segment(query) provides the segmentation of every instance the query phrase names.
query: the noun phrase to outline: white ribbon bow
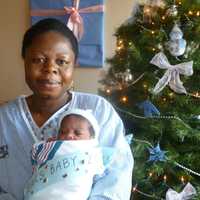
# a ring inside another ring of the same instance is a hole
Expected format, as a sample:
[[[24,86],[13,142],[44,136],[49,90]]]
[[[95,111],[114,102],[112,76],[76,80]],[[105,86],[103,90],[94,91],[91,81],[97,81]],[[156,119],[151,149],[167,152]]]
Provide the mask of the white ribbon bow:
[[[154,88],[153,91],[154,94],[158,94],[161,90],[163,90],[166,85],[169,84],[169,87],[174,91],[177,93],[181,94],[182,93],[186,94],[187,93],[185,88],[184,87],[182,82],[180,79],[180,74],[188,76],[190,76],[193,74],[193,70],[192,65],[193,67],[193,61],[181,63],[176,65],[171,65],[168,60],[164,53],[160,52],[154,56],[150,62],[150,63],[155,65],[162,69],[167,69],[164,75],[163,76],[158,82]]]
[[[79,4],[80,0],[74,0],[74,6],[70,8],[69,8],[65,6],[64,8],[68,14],[69,13],[70,13],[70,17],[69,17],[67,25],[74,34],[78,40],[82,40],[81,39],[83,35],[84,30],[83,26],[83,22],[82,18],[79,13]]]
[[[181,193],[178,193],[170,188],[170,190],[169,188],[166,194],[166,200],[187,200],[191,199],[195,194],[196,196],[196,190],[190,183],[186,183],[188,184],[186,185]]]

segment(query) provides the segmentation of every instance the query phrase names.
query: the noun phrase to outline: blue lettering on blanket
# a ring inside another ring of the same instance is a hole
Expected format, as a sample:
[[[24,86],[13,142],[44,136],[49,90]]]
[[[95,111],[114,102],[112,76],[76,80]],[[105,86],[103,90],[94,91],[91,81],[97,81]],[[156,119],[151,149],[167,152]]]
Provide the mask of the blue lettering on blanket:
[[[40,191],[44,186],[47,187],[53,184],[58,181],[64,181],[70,184],[72,184],[78,180],[81,180],[81,177],[85,177],[88,173],[91,168],[91,164],[92,166],[95,162],[95,159],[92,159],[92,157],[90,153],[86,152],[78,152],[68,155],[59,155],[54,157],[54,159],[48,161],[46,164],[41,167],[36,167],[33,176],[29,182],[27,190],[29,194],[35,192],[33,193]]]
[[[66,169],[70,168],[69,171],[73,170],[78,171],[76,170],[80,168],[84,166],[82,165],[87,163],[84,161],[89,159],[87,158],[80,157],[82,158],[82,160],[79,159],[81,158],[76,156],[72,156],[72,157],[65,158],[57,161],[45,166],[46,167],[50,166],[50,174],[53,175],[59,171],[59,170]]]

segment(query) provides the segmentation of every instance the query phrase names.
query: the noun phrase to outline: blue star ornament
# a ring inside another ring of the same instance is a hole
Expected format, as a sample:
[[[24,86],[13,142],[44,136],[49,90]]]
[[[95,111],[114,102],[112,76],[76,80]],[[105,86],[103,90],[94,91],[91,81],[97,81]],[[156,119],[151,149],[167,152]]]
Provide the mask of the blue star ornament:
[[[160,115],[160,113],[158,109],[150,102],[152,101],[146,100],[142,102],[138,104],[137,104],[140,109],[143,109],[144,113],[144,116],[147,117],[151,117],[156,115]]]
[[[156,147],[152,148],[148,148],[150,155],[148,162],[149,161],[154,161],[152,162],[161,161],[166,161],[166,157],[165,155],[166,151],[162,151],[160,148],[160,144],[158,143]]]

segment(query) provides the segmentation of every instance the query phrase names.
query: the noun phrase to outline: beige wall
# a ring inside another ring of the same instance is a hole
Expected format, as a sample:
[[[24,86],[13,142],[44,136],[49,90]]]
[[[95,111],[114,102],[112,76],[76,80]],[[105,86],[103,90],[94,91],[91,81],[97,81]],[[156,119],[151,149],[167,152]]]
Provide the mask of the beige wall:
[[[25,31],[29,26],[29,9],[28,0],[14,0],[10,1],[1,1],[0,12],[1,13],[0,22],[1,27],[0,34],[0,101],[9,100],[21,94],[26,94],[30,93],[30,92],[25,83],[24,79],[23,62],[20,56],[20,51],[22,38]],[[124,20],[130,16],[133,6],[133,0],[105,0],[106,9],[105,16],[105,57],[109,57],[113,54],[115,47],[115,38],[113,35],[116,29]],[[89,68],[85,69],[81,68],[77,68],[75,71],[75,90],[97,93],[97,89],[101,86],[98,83],[103,68],[99,69],[93,69]],[[106,65],[105,63],[104,69]]]

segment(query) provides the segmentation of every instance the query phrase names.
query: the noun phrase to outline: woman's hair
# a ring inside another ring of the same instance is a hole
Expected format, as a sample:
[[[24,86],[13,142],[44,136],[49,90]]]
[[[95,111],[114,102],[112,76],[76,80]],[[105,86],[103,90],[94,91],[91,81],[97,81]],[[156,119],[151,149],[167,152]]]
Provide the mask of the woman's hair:
[[[41,34],[48,32],[53,31],[57,32],[61,34],[67,39],[68,39],[71,45],[75,56],[75,60],[77,59],[78,55],[78,42],[72,31],[63,23],[60,21],[54,18],[47,18],[42,20],[41,20],[28,29],[25,33],[23,39],[22,48],[21,52],[22,58],[25,58],[25,53],[27,49],[32,43],[35,37],[36,37]]]

